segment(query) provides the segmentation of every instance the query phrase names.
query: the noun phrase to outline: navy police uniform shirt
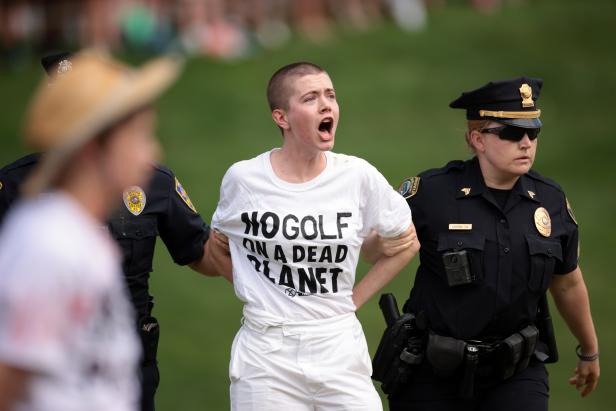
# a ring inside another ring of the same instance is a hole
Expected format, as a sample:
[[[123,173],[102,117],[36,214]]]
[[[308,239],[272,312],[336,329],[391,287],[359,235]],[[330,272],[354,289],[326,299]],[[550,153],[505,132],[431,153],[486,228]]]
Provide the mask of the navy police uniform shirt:
[[[113,214],[108,223],[111,235],[116,239],[123,253],[123,267],[132,300],[139,317],[149,315],[152,307],[152,298],[149,294],[148,287],[149,274],[152,270],[152,264],[157,234],[162,239],[175,263],[185,265],[200,260],[203,255],[203,246],[209,235],[209,227],[197,212],[190,199],[172,171],[162,166],[156,166],[152,179],[147,187],[128,187],[123,194],[123,203]],[[39,159],[39,154],[31,154],[16,161],[0,170],[0,226],[8,208],[19,195],[19,186]]]
[[[533,322],[536,316],[538,300],[549,286],[552,275],[566,274],[574,270],[578,263],[578,228],[563,191],[557,184],[533,171],[521,176],[507,197],[486,187],[477,158],[466,161],[452,161],[442,168],[430,170],[403,182],[399,192],[406,198],[412,211],[420,245],[420,263],[405,311],[417,313],[423,312],[430,327],[435,333],[461,339],[477,339],[504,338]],[[453,286],[448,285],[443,258],[443,253],[465,250],[469,257],[470,269],[475,278],[472,283]]]
[[[32,168],[37,162],[40,154],[34,153],[23,157],[8,165],[0,169],[0,227],[1,227],[7,212],[11,205],[19,196],[19,187],[22,181],[24,181]]]

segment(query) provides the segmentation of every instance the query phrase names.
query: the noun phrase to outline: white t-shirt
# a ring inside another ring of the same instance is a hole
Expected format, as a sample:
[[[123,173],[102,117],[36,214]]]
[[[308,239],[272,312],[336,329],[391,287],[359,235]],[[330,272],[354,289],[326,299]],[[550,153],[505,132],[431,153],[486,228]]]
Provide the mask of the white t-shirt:
[[[275,321],[303,321],[327,318],[354,312],[356,308],[352,301],[352,291],[355,280],[355,273],[363,240],[374,228],[381,236],[394,237],[405,231],[412,222],[410,209],[404,200],[377,170],[367,162],[356,157],[326,152],[327,164],[325,169],[311,181],[299,184],[287,183],[275,175],[270,160],[271,150],[252,159],[236,163],[226,172],[221,185],[220,201],[212,219],[212,226],[229,237],[233,267],[234,285],[237,296],[244,302],[244,316],[257,316]]]
[[[137,366],[140,350],[135,331],[133,313],[126,295],[117,247],[104,228],[82,210],[73,199],[65,194],[53,192],[19,204],[8,217],[0,235],[0,362],[32,372],[27,391],[27,398],[17,406],[15,410],[44,411],[122,411],[137,410],[138,388]]]

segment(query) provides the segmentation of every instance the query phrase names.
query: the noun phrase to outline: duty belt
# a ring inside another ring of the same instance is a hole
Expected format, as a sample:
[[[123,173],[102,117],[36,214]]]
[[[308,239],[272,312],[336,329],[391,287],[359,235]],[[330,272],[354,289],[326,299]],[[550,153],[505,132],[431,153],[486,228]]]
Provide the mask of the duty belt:
[[[478,340],[461,340],[450,337],[443,336],[430,332],[426,352],[426,356],[436,375],[442,377],[451,377],[461,372],[460,391],[460,396],[467,399],[472,398],[474,390],[474,381],[476,377],[486,377],[504,380],[525,369],[528,365],[531,357],[535,350],[539,332],[534,325],[530,325],[504,339],[493,342],[486,342]]]

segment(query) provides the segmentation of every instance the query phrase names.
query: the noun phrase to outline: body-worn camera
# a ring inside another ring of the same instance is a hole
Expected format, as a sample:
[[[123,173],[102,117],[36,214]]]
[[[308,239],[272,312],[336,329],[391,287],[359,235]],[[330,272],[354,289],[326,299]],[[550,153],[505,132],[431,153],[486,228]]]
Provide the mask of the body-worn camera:
[[[444,253],[442,257],[447,277],[448,286],[452,287],[465,284],[469,284],[473,282],[474,278],[471,271],[468,255],[466,249]]]

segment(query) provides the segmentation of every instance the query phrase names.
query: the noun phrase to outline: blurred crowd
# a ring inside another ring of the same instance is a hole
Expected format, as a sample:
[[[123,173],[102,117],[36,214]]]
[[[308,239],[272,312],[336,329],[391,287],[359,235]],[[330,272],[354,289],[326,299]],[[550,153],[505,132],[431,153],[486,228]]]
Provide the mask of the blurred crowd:
[[[0,50],[3,64],[15,64],[41,51],[61,48],[76,49],[89,46],[102,47],[114,50],[126,50],[156,53],[171,50],[181,50],[189,54],[205,55],[213,58],[232,59],[247,57],[260,50],[281,47],[295,34],[316,42],[328,41],[337,27],[350,30],[366,30],[387,19],[392,21],[405,31],[420,31],[426,24],[426,7],[444,7],[447,0],[52,0],[0,0]],[[478,11],[488,12],[498,9],[502,0],[469,0]]]

